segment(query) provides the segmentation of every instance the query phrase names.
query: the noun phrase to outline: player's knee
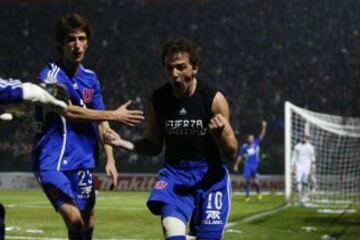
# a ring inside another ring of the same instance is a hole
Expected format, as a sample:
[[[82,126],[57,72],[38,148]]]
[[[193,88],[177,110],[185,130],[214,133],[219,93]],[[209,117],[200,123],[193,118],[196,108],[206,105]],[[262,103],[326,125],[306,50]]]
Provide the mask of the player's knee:
[[[95,225],[95,218],[93,209],[92,209],[88,211],[82,211],[81,214],[83,220],[83,224],[85,229],[89,228],[93,228]]]
[[[172,237],[179,237],[184,236],[185,238],[186,232],[186,227],[184,222],[177,218],[173,217],[164,217],[166,218],[162,219],[162,225],[165,237],[167,238],[165,239],[172,239]]]
[[[73,221],[71,222],[67,225],[68,231],[75,232],[83,231],[84,229],[84,227],[82,221],[75,220],[77,221]]]
[[[82,220],[81,216],[75,215],[70,215],[72,216],[68,216],[68,218],[66,220],[66,224],[69,231],[74,232],[83,231],[84,227],[84,224]]]

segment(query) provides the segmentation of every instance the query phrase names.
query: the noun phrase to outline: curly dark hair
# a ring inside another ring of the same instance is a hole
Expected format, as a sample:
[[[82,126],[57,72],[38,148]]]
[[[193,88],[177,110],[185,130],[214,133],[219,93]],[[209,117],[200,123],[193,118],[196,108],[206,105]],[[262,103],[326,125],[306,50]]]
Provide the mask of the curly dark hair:
[[[200,60],[199,49],[197,45],[190,40],[186,38],[182,37],[178,37],[170,40],[165,43],[161,51],[161,58],[163,66],[166,66],[167,60],[174,55],[181,52],[188,53],[190,62],[193,66],[198,66],[200,62]]]

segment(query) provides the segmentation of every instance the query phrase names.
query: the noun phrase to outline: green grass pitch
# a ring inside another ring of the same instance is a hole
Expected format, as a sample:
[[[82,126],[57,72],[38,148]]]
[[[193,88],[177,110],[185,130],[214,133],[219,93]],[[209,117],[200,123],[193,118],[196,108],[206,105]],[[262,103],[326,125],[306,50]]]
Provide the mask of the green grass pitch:
[[[290,207],[284,207],[284,197],[273,194],[263,196],[263,200],[259,201],[253,199],[248,203],[244,202],[244,196],[234,195],[232,201],[232,210],[224,237],[225,240],[303,240],[307,239],[346,240],[360,240],[360,208],[352,206],[350,213],[332,213],[328,214],[320,213],[318,208]],[[148,194],[147,192],[99,192],[97,197],[96,212],[96,224],[94,239],[133,240],[148,240],[163,239],[158,217],[150,214],[145,205]],[[66,239],[66,230],[61,218],[53,209],[43,193],[39,190],[0,190],[0,202],[6,206],[6,222],[7,230],[5,239],[29,239],[55,240]]]

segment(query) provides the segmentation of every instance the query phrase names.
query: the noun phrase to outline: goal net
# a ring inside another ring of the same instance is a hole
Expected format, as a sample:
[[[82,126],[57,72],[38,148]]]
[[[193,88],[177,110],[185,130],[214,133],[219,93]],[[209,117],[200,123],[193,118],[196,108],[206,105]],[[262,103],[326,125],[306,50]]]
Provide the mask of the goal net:
[[[308,141],[313,145],[315,152],[315,168],[312,174],[310,174],[308,187],[305,189],[309,202],[315,204],[360,204],[360,119],[332,115],[310,111],[296,106],[286,101],[285,108],[285,194],[288,201],[298,200],[295,175],[293,169],[292,156],[295,145],[300,141],[304,135],[308,136]]]

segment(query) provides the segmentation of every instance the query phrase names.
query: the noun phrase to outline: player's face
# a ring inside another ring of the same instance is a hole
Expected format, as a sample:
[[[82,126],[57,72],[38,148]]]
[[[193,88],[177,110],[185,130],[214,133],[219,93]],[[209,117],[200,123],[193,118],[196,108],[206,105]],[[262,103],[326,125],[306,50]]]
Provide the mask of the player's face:
[[[309,138],[308,136],[303,136],[302,141],[300,142],[304,143],[308,142]]]
[[[82,31],[73,31],[75,32],[70,32],[66,37],[64,42],[63,51],[63,56],[67,62],[76,63],[78,64],[82,62],[84,58],[86,50],[88,46],[88,41],[86,33]]]
[[[249,144],[253,143],[254,139],[254,134],[253,136],[252,134],[248,136],[247,139],[248,143],[251,143]]]
[[[198,71],[198,67],[194,66],[190,63],[189,54],[187,53],[181,52],[176,54],[175,54],[169,58],[166,62],[166,67],[171,83],[172,88],[176,96],[181,97],[185,97],[190,95],[194,89],[195,82],[194,80],[196,75]]]

